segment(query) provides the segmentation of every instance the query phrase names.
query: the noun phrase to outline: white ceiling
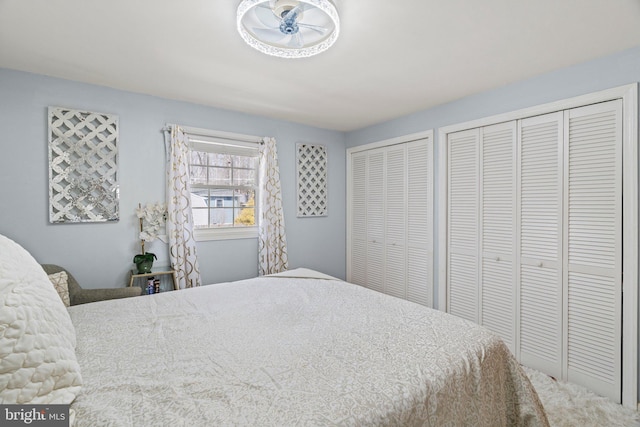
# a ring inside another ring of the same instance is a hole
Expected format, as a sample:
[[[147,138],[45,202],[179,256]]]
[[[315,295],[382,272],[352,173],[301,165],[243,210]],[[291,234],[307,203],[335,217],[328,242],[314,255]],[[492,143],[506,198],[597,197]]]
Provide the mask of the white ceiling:
[[[640,45],[640,0],[336,0],[342,24],[340,37],[331,49],[312,58],[288,60],[266,56],[244,44],[234,26],[238,0],[0,0],[0,67],[21,70],[290,121],[330,129],[349,131],[381,122],[556,69]]]

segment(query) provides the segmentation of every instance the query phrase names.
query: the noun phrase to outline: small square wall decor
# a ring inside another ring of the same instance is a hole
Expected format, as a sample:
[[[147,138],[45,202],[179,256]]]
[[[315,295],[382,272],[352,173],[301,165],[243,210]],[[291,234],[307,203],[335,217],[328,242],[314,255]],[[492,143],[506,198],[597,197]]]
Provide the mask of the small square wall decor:
[[[297,143],[296,148],[297,172],[297,217],[310,217],[327,216],[328,212],[327,195],[327,171],[328,161],[326,146],[301,143]]]
[[[48,114],[49,178],[49,219],[51,223],[70,223],[118,221],[119,217],[118,154],[118,116],[110,114],[83,111],[59,107],[49,107]]]

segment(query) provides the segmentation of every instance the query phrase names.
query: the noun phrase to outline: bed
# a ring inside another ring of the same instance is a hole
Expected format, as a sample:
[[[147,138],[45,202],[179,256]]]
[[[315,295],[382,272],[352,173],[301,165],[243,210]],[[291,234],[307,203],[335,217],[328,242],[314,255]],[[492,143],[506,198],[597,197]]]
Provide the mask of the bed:
[[[350,284],[311,270],[299,269],[277,275],[145,296],[73,306],[66,309],[75,334],[73,345],[76,361],[66,360],[68,367],[78,370],[77,379],[65,374],[59,384],[48,388],[64,392],[54,397],[37,394],[26,403],[70,403],[75,426],[217,426],[236,425],[259,426],[411,426],[489,426],[548,426],[544,411],[531,384],[502,341],[486,329],[447,314]],[[18,393],[7,393],[6,369],[0,369],[0,396],[5,404]],[[0,289],[6,288],[2,259],[5,251],[0,238]],[[26,281],[42,285],[42,277],[33,271]],[[58,295],[39,289],[44,301]],[[11,285],[20,293],[24,284]],[[7,346],[0,337],[0,352]]]

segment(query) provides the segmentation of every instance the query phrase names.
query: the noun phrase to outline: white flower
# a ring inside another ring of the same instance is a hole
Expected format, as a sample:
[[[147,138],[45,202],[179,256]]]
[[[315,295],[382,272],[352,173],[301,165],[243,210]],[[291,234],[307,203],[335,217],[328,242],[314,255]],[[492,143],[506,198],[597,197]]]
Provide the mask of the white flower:
[[[139,234],[139,238],[142,240],[149,242],[155,240],[155,237],[147,232],[145,231],[144,231]]]
[[[154,204],[148,204],[143,207],[141,206],[135,209],[136,215],[141,221],[139,238],[144,241],[151,242],[155,240],[162,231],[164,231],[164,227],[166,220],[167,209],[165,204],[159,203]]]

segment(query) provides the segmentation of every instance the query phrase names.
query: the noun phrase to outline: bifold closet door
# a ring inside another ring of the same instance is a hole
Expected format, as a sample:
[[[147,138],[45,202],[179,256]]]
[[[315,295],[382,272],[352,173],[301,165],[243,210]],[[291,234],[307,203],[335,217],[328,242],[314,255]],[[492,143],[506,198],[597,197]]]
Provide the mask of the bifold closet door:
[[[448,312],[478,323],[497,333],[513,352],[516,348],[516,302],[515,257],[516,249],[514,237],[515,227],[515,205],[516,195],[515,172],[516,121],[450,134],[448,138],[449,177],[448,181],[449,201],[449,231]]]
[[[515,181],[516,121],[480,128],[480,231],[480,291],[480,303],[479,323],[497,333],[514,353],[516,349],[516,291],[515,257],[516,247],[514,238],[516,223],[516,185]]]
[[[349,255],[349,274],[348,281],[384,293],[386,289],[386,248],[385,239],[387,223],[387,211],[385,201],[387,195],[386,170],[386,152],[380,149],[352,154],[350,159],[351,165],[350,180],[351,184],[349,206],[351,217],[349,225],[350,240]]]
[[[385,232],[385,206],[384,201],[385,191],[385,154],[382,150],[368,154],[367,174],[366,207],[366,258],[366,286],[372,289],[384,293],[385,283],[385,244],[384,240]]]
[[[367,282],[367,270],[366,266],[367,254],[367,177],[368,163],[366,153],[356,153],[351,156],[351,192],[350,203],[351,217],[349,225],[350,241],[349,255],[350,275],[349,280],[353,283],[364,286]]]
[[[519,302],[519,359],[523,364],[540,370],[557,378],[562,378],[563,354],[563,330],[562,326],[563,312],[562,274],[563,144],[563,113],[559,112],[521,120],[519,124],[519,183],[518,213],[520,222],[518,264]]]
[[[403,144],[387,148],[385,152],[386,159],[385,164],[384,201],[385,223],[384,227],[385,257],[385,271],[384,292],[390,295],[406,299],[407,259],[407,248],[406,244],[407,232],[407,167],[406,148]]]
[[[448,252],[447,272],[448,284],[447,312],[462,318],[479,323],[479,311],[480,307],[478,269],[479,237],[478,229],[479,197],[480,190],[479,186],[478,161],[480,129],[474,129],[448,134]]]
[[[433,151],[431,141],[427,139],[406,143],[407,155],[407,238],[406,242],[407,248],[406,258],[407,262],[406,293],[406,299],[433,308],[433,177]]]
[[[349,200],[350,221],[348,227],[350,242],[348,250],[348,280],[371,289],[432,307],[433,297],[433,248],[432,244],[433,226],[432,172],[432,144],[430,138],[361,151],[350,155]]]
[[[558,378],[583,385],[617,402],[621,400],[622,360],[622,100],[615,100],[495,125],[447,134],[448,174],[447,312],[485,326],[500,335],[521,363]]]
[[[384,291],[384,204],[382,203],[384,195],[384,152],[376,152],[371,154],[367,153],[357,153],[351,157],[351,197],[350,201],[351,221],[349,225],[350,239],[350,282],[357,284],[379,291]]]
[[[425,139],[391,146],[385,149],[385,275],[384,292],[391,295],[428,306],[432,306],[433,282],[432,276],[433,256],[431,248],[432,218],[431,173],[431,148],[429,140]]]
[[[566,377],[569,381],[584,385],[618,402],[621,398],[622,254],[622,100],[608,102],[570,110],[565,113],[565,186],[567,193],[565,200],[565,255],[564,284],[567,307],[565,314],[567,341]]]

